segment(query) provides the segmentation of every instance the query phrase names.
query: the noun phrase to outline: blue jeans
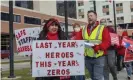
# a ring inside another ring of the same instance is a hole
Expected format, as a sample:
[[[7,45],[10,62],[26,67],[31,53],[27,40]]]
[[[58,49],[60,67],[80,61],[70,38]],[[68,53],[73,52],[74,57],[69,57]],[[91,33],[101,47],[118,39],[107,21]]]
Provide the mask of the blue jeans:
[[[105,56],[104,56],[97,58],[93,58],[85,57],[85,63],[86,67],[88,70],[90,74],[91,79],[94,80],[104,80],[104,71],[102,70],[104,70]]]
[[[132,73],[132,64],[131,63],[133,62],[125,62],[126,72],[127,70],[127,75],[131,77]]]
[[[85,80],[85,76],[83,75],[79,75],[81,76],[75,76],[76,80]]]

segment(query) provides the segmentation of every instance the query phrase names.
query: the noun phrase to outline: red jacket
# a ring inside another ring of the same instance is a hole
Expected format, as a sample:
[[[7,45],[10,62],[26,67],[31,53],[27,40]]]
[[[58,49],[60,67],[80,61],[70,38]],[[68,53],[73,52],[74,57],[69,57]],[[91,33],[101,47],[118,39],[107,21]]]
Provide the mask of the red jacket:
[[[82,40],[82,29],[78,32],[76,32],[74,31],[71,36],[71,40]]]
[[[120,41],[120,46],[117,46],[117,51],[119,55],[124,56],[125,56],[125,52],[126,48],[122,45],[122,39],[120,39],[119,43]],[[128,36],[127,39],[130,39]]]
[[[111,45],[111,41],[109,32],[107,28],[105,27],[103,31],[102,39],[102,43],[98,45],[97,45],[94,47],[92,48],[95,50],[103,50],[105,55],[106,53],[106,52],[109,46]],[[82,31],[81,31],[77,33],[76,32],[78,39],[83,39],[82,35]],[[88,35],[90,35],[90,25],[88,25]],[[92,31],[99,25],[98,21],[95,26],[92,30]]]
[[[126,55],[125,54],[125,50],[126,48],[120,44],[122,44],[122,39],[119,39],[119,44],[121,45],[117,46],[116,47],[117,53],[122,56]]]
[[[122,45],[122,39],[125,35],[126,37],[127,35],[127,39],[131,39],[128,37],[128,35],[127,31],[124,31],[122,34],[122,38],[120,38],[119,39],[119,44],[121,45],[117,46],[116,46],[118,54],[124,56],[125,55],[125,51],[127,49],[123,46]]]

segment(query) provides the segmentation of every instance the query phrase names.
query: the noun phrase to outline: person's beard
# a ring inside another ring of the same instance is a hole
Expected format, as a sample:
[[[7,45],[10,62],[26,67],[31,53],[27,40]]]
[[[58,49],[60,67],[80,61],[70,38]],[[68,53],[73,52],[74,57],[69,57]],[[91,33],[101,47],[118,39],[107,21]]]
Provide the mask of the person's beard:
[[[90,25],[94,25],[95,23],[95,21],[93,21],[89,22]]]

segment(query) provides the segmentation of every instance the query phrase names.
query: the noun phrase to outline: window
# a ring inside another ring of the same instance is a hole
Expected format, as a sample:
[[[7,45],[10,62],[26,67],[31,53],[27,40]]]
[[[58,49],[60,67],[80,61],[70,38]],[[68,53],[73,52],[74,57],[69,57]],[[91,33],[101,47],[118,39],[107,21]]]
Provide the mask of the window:
[[[24,16],[24,23],[31,24],[41,25],[41,19],[37,18],[30,17]]]
[[[8,21],[9,21],[9,15],[10,14],[6,13],[1,12],[1,20]]]
[[[103,5],[103,15],[109,15],[109,5],[105,5],[104,7]]]
[[[131,8],[131,12],[133,12],[133,8]]]
[[[80,19],[84,18],[84,9],[79,9],[78,14]]]
[[[29,9],[33,9],[33,1],[15,1],[15,6],[20,7],[26,8]]]
[[[123,5],[121,2],[120,4],[121,8]]]
[[[2,33],[1,38],[1,50],[9,50],[9,43],[10,45],[9,40],[9,35],[3,35]]]
[[[133,1],[130,1],[130,9],[132,13],[133,11]]]
[[[109,8],[109,5],[105,5],[105,6],[102,7],[104,8]]]
[[[90,10],[94,10],[94,7],[90,7]]]
[[[84,18],[84,15],[80,15],[79,17],[80,19]]]
[[[117,2],[116,7],[123,7],[123,4],[122,3],[118,3]]]
[[[79,9],[79,12],[81,12],[81,9]]]
[[[131,17],[131,22],[133,22],[133,14]]]
[[[78,6],[83,6],[84,4],[84,2],[82,1],[78,1]]]
[[[118,14],[123,13],[123,4],[121,3],[117,3],[116,6],[116,13]]]
[[[109,15],[109,12],[107,12],[106,15]]]
[[[133,19],[133,15],[132,14],[131,19]]]
[[[117,23],[120,24],[124,23],[124,17],[117,17]]]
[[[84,12],[84,9],[79,9],[79,12]]]
[[[107,18],[107,21],[110,21],[110,18]]]
[[[69,3],[69,7],[74,7],[74,4],[73,3]]]
[[[109,8],[109,5],[106,5],[106,8]]]
[[[76,9],[76,1],[68,1],[68,9],[67,7],[69,14],[68,12],[68,17],[71,18],[77,18],[76,14],[77,16]],[[64,14],[64,2],[62,1],[57,0],[56,3],[56,5],[57,9],[56,7],[57,11],[57,15],[64,16],[65,12]]]
[[[14,22],[19,22],[20,24],[21,20],[21,19],[20,15],[14,15]]]
[[[1,12],[1,20],[5,21],[9,21],[9,13],[7,13]],[[16,22],[20,23],[21,21],[21,16],[19,15],[14,14],[14,22]]]

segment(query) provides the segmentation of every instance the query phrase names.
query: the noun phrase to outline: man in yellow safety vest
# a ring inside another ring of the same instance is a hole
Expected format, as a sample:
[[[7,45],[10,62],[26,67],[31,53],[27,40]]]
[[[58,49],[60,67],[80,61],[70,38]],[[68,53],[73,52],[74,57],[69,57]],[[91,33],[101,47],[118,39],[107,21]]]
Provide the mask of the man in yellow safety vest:
[[[111,41],[110,42],[110,37],[108,29],[106,29],[104,25],[100,25],[98,21],[97,20],[97,13],[94,11],[88,11],[87,15],[88,17],[88,25],[82,29],[82,36],[84,41],[85,39],[85,63],[86,67],[88,70],[90,74],[91,79],[94,80],[104,80],[104,75],[103,73],[105,72],[103,72],[105,60],[106,51],[107,49],[110,45]]]

